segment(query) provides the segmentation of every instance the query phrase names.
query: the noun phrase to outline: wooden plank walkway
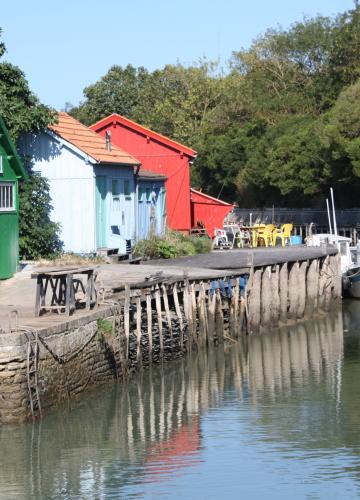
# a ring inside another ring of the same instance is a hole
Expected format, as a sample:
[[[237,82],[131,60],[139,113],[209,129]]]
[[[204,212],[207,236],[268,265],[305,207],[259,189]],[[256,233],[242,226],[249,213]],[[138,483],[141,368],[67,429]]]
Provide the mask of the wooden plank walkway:
[[[157,266],[169,268],[171,267],[190,268],[202,268],[202,273],[205,269],[220,270],[246,270],[253,266],[262,266],[307,260],[317,258],[328,255],[333,255],[337,253],[337,247],[330,245],[323,249],[320,247],[310,247],[299,245],[298,246],[286,247],[243,249],[214,251],[208,254],[200,254],[193,256],[167,260],[155,260],[143,263],[146,265]]]
[[[158,277],[159,282],[181,280],[185,277],[190,280],[210,280],[247,272],[251,266],[263,266],[295,261],[302,261],[336,253],[336,247],[327,247],[326,252],[318,247],[295,246],[284,248],[266,248],[221,251],[170,260],[162,260],[145,262],[139,265],[117,264],[105,264],[100,266],[100,286],[109,291],[113,289],[121,290],[126,282],[132,288],[145,286],[148,277],[152,281]],[[36,319],[34,315],[35,301],[35,281],[30,278],[31,272],[39,270],[35,268],[30,271],[18,273],[14,278],[0,282],[0,328],[7,330],[9,326],[9,316],[12,311],[17,311],[19,324],[35,327],[48,327],[61,324],[69,320],[61,314],[46,315]],[[77,310],[73,318],[85,317],[88,313],[84,310]]]

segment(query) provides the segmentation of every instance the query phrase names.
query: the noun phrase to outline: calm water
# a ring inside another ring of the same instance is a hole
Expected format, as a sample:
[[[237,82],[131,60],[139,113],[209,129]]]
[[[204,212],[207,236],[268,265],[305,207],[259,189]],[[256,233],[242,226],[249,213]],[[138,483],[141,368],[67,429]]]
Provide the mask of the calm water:
[[[352,498],[360,496],[360,302],[345,303],[343,313],[334,313],[319,321],[284,329],[268,335],[254,336],[235,344],[196,354],[187,359],[145,371],[125,384],[102,388],[65,408],[54,410],[40,423],[19,427],[0,427],[0,499],[72,499],[139,498],[271,498]]]

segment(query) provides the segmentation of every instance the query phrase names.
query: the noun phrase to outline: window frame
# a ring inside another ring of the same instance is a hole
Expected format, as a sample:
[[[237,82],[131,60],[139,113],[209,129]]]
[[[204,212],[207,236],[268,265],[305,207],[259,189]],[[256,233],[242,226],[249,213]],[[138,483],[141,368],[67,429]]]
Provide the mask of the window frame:
[[[1,193],[0,196],[0,213],[15,212],[16,212],[16,195],[15,182],[7,181],[0,181],[0,193],[2,187],[7,187],[12,189],[12,205],[7,207],[3,206],[1,206]]]

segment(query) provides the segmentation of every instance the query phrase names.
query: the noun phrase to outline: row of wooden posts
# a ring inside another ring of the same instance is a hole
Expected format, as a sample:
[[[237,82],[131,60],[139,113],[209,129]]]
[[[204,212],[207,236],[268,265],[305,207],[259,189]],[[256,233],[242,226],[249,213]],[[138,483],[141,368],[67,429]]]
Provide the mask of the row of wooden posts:
[[[154,325],[157,329],[156,346],[162,356],[164,349],[164,335],[173,342],[175,329],[180,351],[190,350],[194,347],[221,342],[226,338],[234,339],[243,333],[253,333],[262,328],[278,327],[279,323],[302,318],[306,315],[312,315],[317,309],[329,310],[332,299],[341,297],[341,281],[338,255],[305,261],[264,266],[250,269],[248,273],[219,279],[194,281],[187,278],[172,282],[160,282],[142,289],[131,289],[129,284],[125,285],[123,308],[120,313],[121,319],[118,323],[118,331],[124,333],[125,344],[121,350],[128,362],[132,332],[136,339],[136,362],[141,362],[143,349],[142,344],[143,335],[147,336],[147,349],[150,359],[154,348]],[[245,285],[240,291],[240,278]]]

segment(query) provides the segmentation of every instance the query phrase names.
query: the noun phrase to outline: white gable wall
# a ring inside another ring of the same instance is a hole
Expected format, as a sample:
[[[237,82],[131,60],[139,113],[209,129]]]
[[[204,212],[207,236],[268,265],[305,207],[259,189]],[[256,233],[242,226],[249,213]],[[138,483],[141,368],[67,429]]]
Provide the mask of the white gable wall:
[[[61,238],[64,243],[64,251],[79,253],[88,253],[96,251],[95,224],[95,183],[94,170],[91,163],[87,163],[85,159],[71,149],[65,144],[60,142],[47,133],[41,133],[36,135],[30,134],[21,139],[19,149],[22,155],[29,155],[33,160],[33,169],[49,180],[53,209],[51,215],[52,221],[61,223]]]

